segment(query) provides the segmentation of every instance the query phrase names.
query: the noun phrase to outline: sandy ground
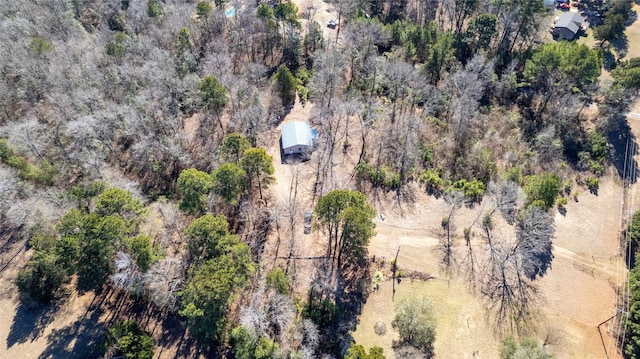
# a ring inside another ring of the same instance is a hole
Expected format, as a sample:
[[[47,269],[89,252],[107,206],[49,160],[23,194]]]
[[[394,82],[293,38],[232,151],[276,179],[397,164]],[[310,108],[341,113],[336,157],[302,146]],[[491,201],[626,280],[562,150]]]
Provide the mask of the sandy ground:
[[[636,19],[632,24],[625,29],[625,34],[627,38],[627,42],[628,46],[627,53],[625,59],[628,59],[636,57],[640,57],[640,20]],[[640,4],[634,4],[633,9],[636,15],[636,17],[640,16]]]
[[[332,29],[327,26],[328,21],[332,19],[338,19],[337,14],[332,5],[330,5],[324,1],[320,0],[293,0],[292,2],[297,6],[300,12],[306,14],[302,18],[303,28],[306,29],[307,21],[314,21],[318,22],[323,30],[324,39],[327,43],[332,40],[335,41],[336,37],[337,27]]]
[[[604,352],[596,326],[614,313],[615,292],[611,284],[623,280],[624,266],[616,255],[618,250],[617,233],[619,223],[621,188],[614,180],[605,180],[598,195],[584,194],[579,197],[580,202],[567,205],[567,216],[556,215],[557,232],[554,251],[555,257],[551,270],[539,283],[542,296],[542,307],[548,324],[558,327],[566,339],[550,347],[560,358],[604,358]],[[447,282],[448,275],[441,271],[436,235],[442,217],[447,214],[449,206],[442,200],[416,193],[415,202],[398,209],[384,208],[385,221],[377,220],[377,235],[371,240],[370,253],[379,257],[385,255],[388,261],[400,246],[399,267],[436,274],[435,282],[413,283],[411,291],[430,298],[436,309],[439,329],[435,347],[437,358],[470,358],[477,351],[476,358],[495,358],[498,341],[485,321],[481,297],[471,294],[460,275],[452,275],[448,287],[437,282]],[[370,297],[363,310],[360,324],[354,334],[356,341],[366,346],[378,345],[383,347],[388,358],[392,358],[391,347],[392,336],[376,337],[372,326],[378,321],[390,323],[393,316],[393,303],[376,293]],[[484,204],[458,210],[454,222],[458,232],[471,225],[490,205]],[[470,324],[473,328],[473,336],[465,337]],[[540,327],[548,325],[541,319]],[[440,307],[449,308],[440,313]],[[381,292],[391,291],[383,287]],[[454,316],[446,310],[458,313]],[[404,283],[398,287],[399,294]],[[458,233],[458,246],[461,240]]]

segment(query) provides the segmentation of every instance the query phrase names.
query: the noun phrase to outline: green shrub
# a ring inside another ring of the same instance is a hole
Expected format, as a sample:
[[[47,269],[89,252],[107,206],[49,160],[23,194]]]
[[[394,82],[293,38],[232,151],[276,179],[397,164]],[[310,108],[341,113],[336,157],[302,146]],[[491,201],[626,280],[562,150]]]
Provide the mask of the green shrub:
[[[444,121],[436,117],[430,116],[428,117],[427,118],[427,122],[431,124],[433,126],[439,129],[446,129],[448,128],[448,124]]]
[[[337,305],[329,298],[322,298],[322,299],[313,297],[303,309],[302,314],[303,318],[309,319],[320,328],[326,328],[330,326],[333,321],[335,316],[337,313]]]
[[[356,168],[356,176],[361,179],[369,181],[374,186],[395,190],[400,188],[402,184],[400,174],[392,171],[392,170],[385,166],[376,167],[363,162],[361,162]]]
[[[595,161],[602,162],[605,160],[607,153],[607,143],[606,139],[603,135],[599,133],[594,131],[594,132],[589,133],[587,137],[588,141],[589,149],[591,156]]]
[[[428,170],[423,170],[418,178],[419,182],[425,185],[427,190],[431,192],[440,193],[444,191],[448,183],[442,179],[441,174],[442,176],[442,169],[430,169]]]
[[[306,104],[306,103],[308,99],[308,95],[309,91],[305,86],[301,85],[297,85],[297,87],[296,87],[300,101],[302,104]]]
[[[429,301],[424,298],[409,297],[402,300],[398,305],[395,317],[392,323],[393,327],[398,330],[400,341],[404,344],[412,346],[421,350],[426,354],[425,357],[429,357],[433,350],[433,343],[435,339],[435,320],[432,307]]]
[[[49,253],[43,250],[38,250],[34,254],[27,267],[19,272],[16,280],[16,284],[20,293],[21,300],[28,306],[32,307],[47,304],[57,297],[63,285],[69,282],[69,277],[62,265],[58,256],[54,253]]]
[[[274,288],[278,293],[283,294],[288,293],[289,289],[289,280],[283,270],[279,268],[274,268],[268,273],[266,278],[266,282],[268,286]]]
[[[565,207],[568,203],[568,199],[565,197],[561,197],[557,199],[556,203],[557,207],[561,208]]]
[[[106,335],[105,342],[106,349],[116,347],[116,352],[122,355],[127,359],[150,359],[153,357],[155,344],[152,335],[140,328],[138,324],[132,321],[127,321],[123,323],[118,323],[109,329]]]
[[[588,167],[590,171],[596,175],[600,176],[601,175],[604,173],[604,166],[601,162],[595,161],[589,161]]]
[[[589,178],[585,178],[585,182],[590,191],[597,191],[599,187],[599,179],[594,177],[587,177]]]
[[[550,208],[554,205],[561,188],[561,180],[556,174],[548,173],[544,173],[539,175],[527,176],[525,179],[525,185],[524,190],[527,195],[527,204],[539,206],[546,210]]]
[[[434,164],[434,154],[435,144],[429,144],[427,145],[422,147],[421,151],[423,164],[428,165],[430,166]]]
[[[446,228],[449,224],[449,216],[443,216],[441,222],[441,224],[442,228]]]
[[[485,184],[481,181],[474,179],[470,181],[464,180],[466,179],[462,179],[455,182],[451,188],[462,191],[466,197],[477,201],[481,198],[485,191]]]
[[[522,169],[518,166],[517,166],[510,168],[505,171],[504,176],[505,179],[510,180],[518,184],[522,184],[523,177],[522,173]]]
[[[42,54],[46,52],[50,51],[54,48],[51,42],[41,37],[37,36],[32,36],[32,38],[30,44],[28,45],[28,49],[33,53],[38,54]]]
[[[50,162],[43,160],[36,166],[28,162],[26,158],[17,154],[7,145],[6,140],[2,139],[0,142],[0,160],[9,166],[18,170],[20,178],[26,181],[30,181],[41,185],[50,186],[54,184],[54,180],[55,170]]]
[[[491,215],[491,212],[487,212],[483,217],[482,222],[483,227],[488,229],[492,229],[493,227],[493,223]]]
[[[162,7],[159,0],[148,0],[147,5],[147,15],[152,18],[158,17],[162,15],[163,11]]]
[[[126,51],[127,45],[127,36],[124,32],[120,32],[116,34],[116,35],[114,40],[106,44],[106,51],[107,55],[115,57],[121,59],[124,57]]]

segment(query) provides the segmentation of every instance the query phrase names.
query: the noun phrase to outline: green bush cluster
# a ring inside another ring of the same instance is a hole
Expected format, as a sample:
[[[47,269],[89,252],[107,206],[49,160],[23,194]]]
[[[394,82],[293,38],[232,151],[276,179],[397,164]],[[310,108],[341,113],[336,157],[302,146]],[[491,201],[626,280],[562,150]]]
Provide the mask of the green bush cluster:
[[[0,139],[0,161],[18,170],[19,176],[22,180],[33,182],[38,185],[51,186],[54,184],[54,180],[55,170],[52,164],[46,160],[42,160],[36,165],[28,162],[26,158],[15,153],[8,145],[4,139]]]
[[[363,162],[361,162],[356,169],[356,175],[361,179],[369,181],[373,186],[386,188],[394,190],[398,189],[403,185],[399,173],[397,173],[385,166],[376,167]]]
[[[599,187],[599,182],[600,182],[599,178],[591,177],[587,177],[589,178],[585,178],[585,182],[590,191],[597,191]]]
[[[304,319],[309,319],[320,328],[328,328],[332,323],[338,311],[337,305],[329,298],[316,298],[314,297],[309,300],[307,304],[303,309],[301,314]]]
[[[106,351],[110,348],[116,348],[116,353],[127,359],[149,359],[153,358],[155,343],[150,332],[145,331],[136,323],[132,321],[115,323],[107,332],[105,340],[103,344],[103,351]]]
[[[115,37],[113,41],[107,43],[106,47],[106,54],[121,59],[124,57],[127,47],[127,37],[126,33],[122,32],[118,32]]]
[[[423,170],[420,174],[418,178],[419,182],[425,185],[427,190],[434,193],[442,193],[451,183],[442,179],[442,168],[432,168],[427,170]]]
[[[538,206],[546,210],[550,208],[554,205],[562,187],[562,182],[556,174],[548,173],[543,173],[539,175],[533,175],[525,177],[525,183],[524,190],[527,195],[527,205],[534,206]]]
[[[587,135],[587,139],[583,145],[583,151],[578,152],[579,165],[583,168],[587,169],[596,175],[599,176],[603,174],[605,169],[604,165],[606,160],[607,151],[607,142],[605,136],[599,133],[594,131]]]
[[[483,182],[476,179],[468,180],[462,179],[453,183],[451,189],[458,190],[462,191],[466,197],[477,201],[481,198],[484,193],[486,189],[485,185]]]
[[[255,335],[243,326],[239,326],[231,330],[230,337],[233,348],[233,352],[236,359],[260,359],[283,358],[287,356],[281,355],[279,345],[272,339],[267,337]]]
[[[467,179],[461,179],[453,183],[447,180],[442,179],[442,168],[433,169],[423,170],[418,178],[419,182],[425,185],[427,190],[434,193],[442,193],[448,191],[457,190],[463,192],[466,197],[475,201],[479,201],[487,189],[485,183],[477,179],[465,180]]]

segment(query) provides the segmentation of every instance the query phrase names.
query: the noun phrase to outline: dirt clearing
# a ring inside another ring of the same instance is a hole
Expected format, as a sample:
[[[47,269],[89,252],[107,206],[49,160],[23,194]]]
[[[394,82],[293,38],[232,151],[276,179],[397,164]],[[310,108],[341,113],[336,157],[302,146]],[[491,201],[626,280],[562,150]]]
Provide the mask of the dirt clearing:
[[[606,355],[596,326],[614,314],[616,302],[615,283],[624,284],[626,269],[618,254],[622,187],[615,179],[603,178],[597,195],[584,192],[578,196],[578,201],[567,204],[567,214],[555,214],[556,233],[553,265],[544,278],[538,281],[541,297],[540,307],[544,315],[539,320],[540,338],[549,327],[563,338],[548,346],[558,358],[601,358]],[[385,256],[387,261],[391,260],[400,246],[398,263],[401,268],[432,273],[437,278],[426,282],[402,283],[397,287],[396,300],[412,293],[428,297],[434,306],[438,322],[435,349],[437,358],[472,358],[475,351],[477,358],[496,358],[499,341],[487,324],[481,296],[471,292],[461,275],[455,273],[450,276],[442,272],[437,236],[443,216],[447,215],[450,207],[444,200],[431,197],[414,188],[412,195],[413,201],[409,203],[398,202],[387,196],[381,196],[376,202],[376,208],[386,219],[377,218],[377,235],[372,239],[369,251],[378,258]],[[385,282],[380,291],[371,295],[365,305],[354,337],[357,342],[368,347],[375,345],[383,347],[388,358],[394,358],[390,345],[394,337],[393,331],[379,338],[372,327],[379,320],[390,328],[394,304],[391,300],[391,282]],[[491,203],[483,203],[469,208],[463,207],[456,212],[454,219],[458,246],[462,246],[462,228],[472,226],[484,212],[491,208]],[[615,357],[615,346],[610,340],[609,357]],[[605,340],[611,338],[606,333],[607,327],[603,326]],[[510,235],[506,228],[502,235]]]

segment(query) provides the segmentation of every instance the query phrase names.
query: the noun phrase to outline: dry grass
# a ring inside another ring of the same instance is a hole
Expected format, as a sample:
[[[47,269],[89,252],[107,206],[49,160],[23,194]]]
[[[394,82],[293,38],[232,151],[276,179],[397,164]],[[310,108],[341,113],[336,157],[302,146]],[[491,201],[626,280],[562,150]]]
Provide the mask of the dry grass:
[[[626,28],[625,33],[627,40],[628,46],[627,53],[625,59],[628,59],[636,57],[640,57],[640,20],[636,19],[631,25]],[[640,5],[634,4],[632,10],[640,17]]]
[[[390,327],[394,316],[394,304],[399,302],[404,298],[412,296],[422,296],[430,300],[433,307],[437,325],[435,347],[436,358],[471,358],[474,352],[479,352],[479,358],[491,358],[496,356],[498,346],[498,342],[493,336],[485,321],[482,306],[479,300],[468,292],[462,281],[454,280],[449,281],[445,278],[437,278],[426,282],[405,280],[396,286],[395,302],[391,302],[392,292],[392,286],[390,281],[384,282],[379,291],[371,294],[360,317],[359,325],[353,335],[356,342],[366,347],[378,346],[382,347],[387,358],[393,358],[392,341],[397,338],[397,333]],[[380,337],[374,332],[374,325],[378,322],[383,322],[388,332]]]
[[[561,335],[561,340],[548,347],[559,358],[604,358],[604,351],[596,326],[613,314],[615,306],[615,292],[611,284],[624,283],[626,270],[618,255],[618,231],[620,220],[621,187],[614,179],[603,178],[598,196],[583,191],[577,202],[568,203],[566,215],[556,214],[555,260],[546,277],[539,281],[542,313],[538,323],[538,336],[542,341],[547,326],[553,326]],[[384,223],[378,220],[377,235],[372,240],[369,252],[379,258],[384,255],[388,261],[394,256],[397,248],[401,248],[398,263],[401,268],[433,273],[439,278],[428,282],[404,283],[397,287],[396,301],[411,293],[423,295],[432,301],[438,318],[436,345],[437,358],[473,358],[473,352],[479,350],[479,358],[496,358],[499,340],[485,322],[481,296],[471,293],[461,277],[454,275],[448,283],[446,275],[441,272],[440,259],[437,250],[437,234],[441,218],[447,213],[448,205],[442,200],[427,196],[415,188],[412,202],[399,204],[382,195],[376,202],[376,208],[386,216]],[[381,337],[374,334],[373,325],[378,321],[384,322],[389,330],[393,314],[390,283],[386,281],[380,291],[371,295],[365,305],[354,337],[358,343],[368,347],[375,345],[382,346],[388,358],[392,358],[391,345],[394,336],[393,332]],[[461,208],[454,218],[458,247],[462,246],[462,229],[472,224],[492,204],[485,203],[469,208]],[[613,342],[609,341],[609,355],[615,352]],[[500,236],[511,235],[507,228],[502,228]],[[473,240],[478,245],[482,240],[476,235]],[[468,327],[466,318],[470,318]]]

